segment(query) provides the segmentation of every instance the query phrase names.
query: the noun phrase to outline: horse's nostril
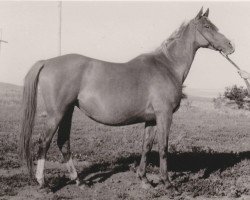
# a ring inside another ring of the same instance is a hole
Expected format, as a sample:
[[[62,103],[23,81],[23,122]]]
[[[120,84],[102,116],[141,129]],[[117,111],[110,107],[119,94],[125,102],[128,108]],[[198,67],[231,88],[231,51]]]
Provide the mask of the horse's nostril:
[[[234,43],[230,41],[231,42],[228,42],[229,47],[233,49],[235,48],[235,47]]]
[[[233,42],[229,42],[229,45],[233,47],[234,47],[234,43]]]

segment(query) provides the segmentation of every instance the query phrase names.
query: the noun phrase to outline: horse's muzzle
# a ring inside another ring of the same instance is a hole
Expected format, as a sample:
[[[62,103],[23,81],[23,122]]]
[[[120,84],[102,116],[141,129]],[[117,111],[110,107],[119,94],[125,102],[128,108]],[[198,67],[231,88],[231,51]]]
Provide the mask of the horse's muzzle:
[[[235,49],[235,47],[234,42],[233,44],[230,40],[228,43],[227,41],[226,48],[222,49],[221,52],[226,55],[230,55],[230,54],[234,53]]]

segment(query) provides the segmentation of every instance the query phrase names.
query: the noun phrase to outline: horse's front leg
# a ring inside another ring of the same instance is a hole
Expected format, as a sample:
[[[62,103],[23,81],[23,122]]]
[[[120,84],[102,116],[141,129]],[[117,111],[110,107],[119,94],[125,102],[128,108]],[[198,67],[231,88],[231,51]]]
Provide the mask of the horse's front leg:
[[[155,135],[156,131],[155,130],[155,122],[146,122],[145,127],[145,131],[143,141],[142,154],[140,164],[137,170],[137,175],[142,181],[142,188],[147,189],[151,187],[151,185],[146,176],[146,171],[147,159],[148,155],[152,148]]]
[[[159,111],[156,116],[157,126],[157,133],[159,149],[160,163],[160,176],[161,182],[166,186],[164,187],[169,188],[171,185],[168,175],[167,157],[168,151],[168,142],[171,124],[172,122],[173,110],[170,108],[167,109]]]

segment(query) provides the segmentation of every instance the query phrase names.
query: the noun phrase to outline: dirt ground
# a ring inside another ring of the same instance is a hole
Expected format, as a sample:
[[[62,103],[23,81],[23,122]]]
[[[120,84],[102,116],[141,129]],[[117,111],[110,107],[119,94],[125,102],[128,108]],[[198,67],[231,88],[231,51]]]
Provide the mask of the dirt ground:
[[[152,199],[162,200],[167,199],[245,199],[250,199],[250,112],[234,110],[229,108],[214,109],[212,99],[193,98],[183,101],[180,110],[175,114],[170,136],[169,155],[169,174],[174,188],[167,190],[160,188],[143,189],[140,182],[136,177],[135,171],[140,160],[143,129],[143,124],[123,127],[111,127],[98,124],[87,118],[76,108],[74,114],[71,138],[71,146],[73,157],[81,182],[80,188],[69,180],[66,168],[61,161],[62,157],[56,145],[56,134],[53,140],[48,155],[45,175],[50,193],[41,192],[38,188],[36,182],[29,179],[26,168],[21,164],[18,154],[18,137],[20,126],[21,88],[12,85],[0,84],[0,199],[14,199],[19,200],[23,199],[42,200],[46,199],[57,200],[61,199],[112,200],[127,199],[125,200]],[[159,164],[157,148],[157,141],[149,157],[148,176],[153,185],[157,185],[158,180]],[[45,118],[42,102],[39,101],[39,106],[33,140],[34,161],[36,157],[38,135],[44,131],[44,124]]]

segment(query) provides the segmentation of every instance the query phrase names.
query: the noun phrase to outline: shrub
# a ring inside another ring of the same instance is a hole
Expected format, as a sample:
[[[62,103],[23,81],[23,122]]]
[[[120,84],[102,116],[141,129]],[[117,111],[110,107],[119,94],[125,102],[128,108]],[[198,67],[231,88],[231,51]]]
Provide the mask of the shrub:
[[[238,87],[237,85],[234,85],[230,87],[226,87],[225,92],[224,90],[224,94],[223,96],[227,99],[235,101],[235,102],[237,105],[239,109],[245,108],[244,107],[245,102],[244,100],[247,96],[248,94],[247,89],[246,89],[241,86]]]

